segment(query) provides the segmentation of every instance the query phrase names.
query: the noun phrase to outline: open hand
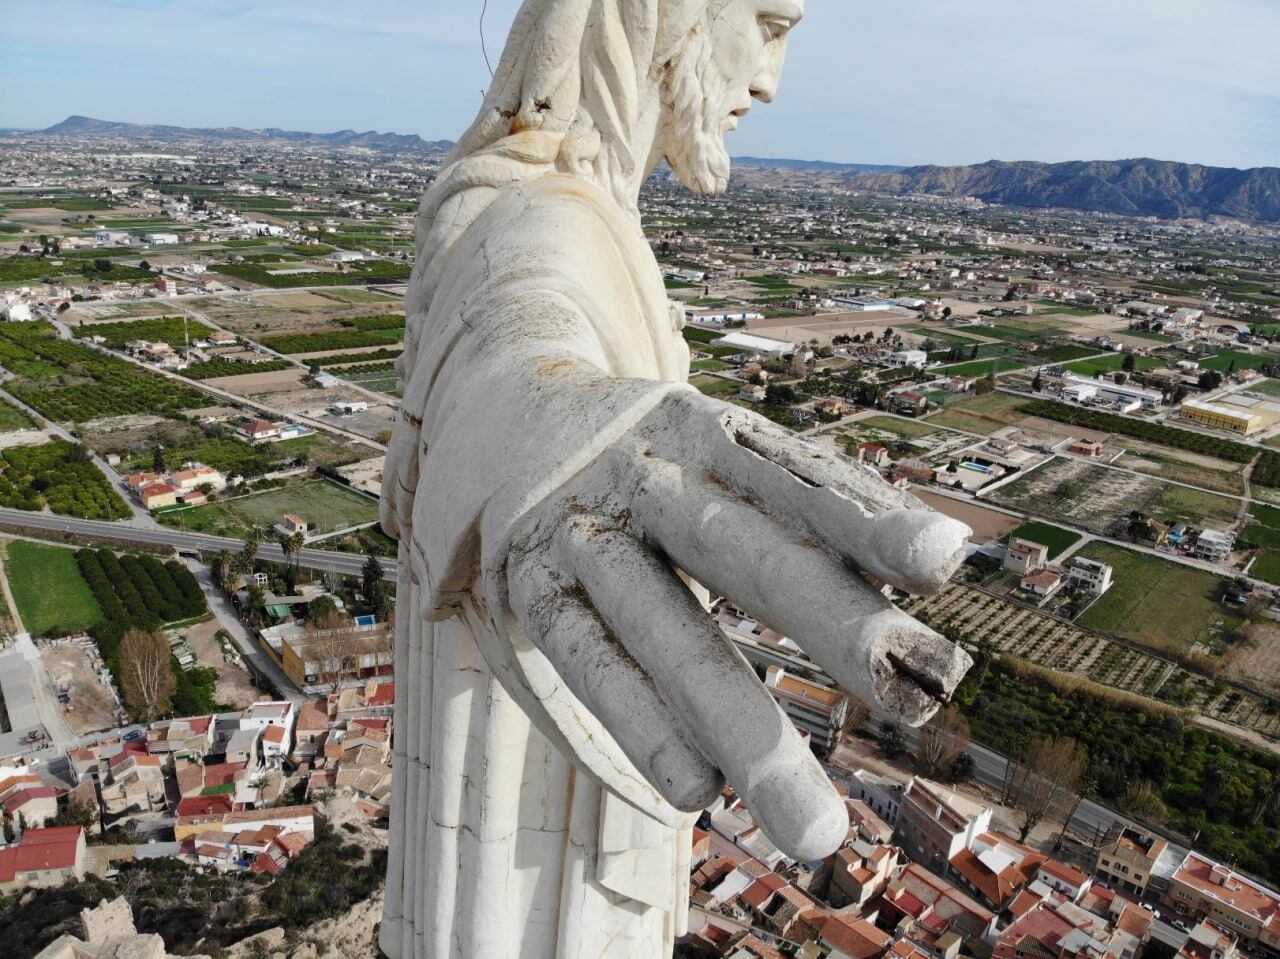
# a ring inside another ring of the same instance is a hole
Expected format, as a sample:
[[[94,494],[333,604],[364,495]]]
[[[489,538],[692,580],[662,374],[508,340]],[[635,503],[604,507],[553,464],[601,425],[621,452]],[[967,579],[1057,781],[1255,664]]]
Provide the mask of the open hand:
[[[847,813],[816,760],[738,652],[675,572],[681,570],[800,644],[835,680],[867,702],[912,724],[923,723],[948,699],[972,662],[966,653],[893,606],[857,570],[917,594],[939,590],[961,561],[969,529],[883,482],[867,469],[750,413],[683,388],[666,397],[634,430],[525,518],[513,537],[504,568],[509,605],[522,629],[655,789],[680,810],[700,809],[712,800],[727,777],[775,844],[799,860],[825,856],[839,846],[847,831]]]

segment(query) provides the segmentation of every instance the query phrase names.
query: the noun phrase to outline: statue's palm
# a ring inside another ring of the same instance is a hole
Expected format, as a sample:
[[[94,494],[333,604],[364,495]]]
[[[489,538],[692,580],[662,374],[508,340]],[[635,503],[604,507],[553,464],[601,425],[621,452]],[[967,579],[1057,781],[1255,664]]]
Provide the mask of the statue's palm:
[[[689,390],[675,390],[631,432],[520,523],[503,566],[508,603],[521,629],[654,788],[678,809],[695,810],[711,800],[727,777],[780,848],[798,858],[826,855],[845,838],[847,815],[820,767],[744,661],[676,573],[677,568],[798,642],[838,683],[910,723],[924,722],[954,690],[971,662],[965,653],[893,606],[853,566],[910,591],[938,590],[961,559],[967,528],[894,489],[869,471],[757,416]]]

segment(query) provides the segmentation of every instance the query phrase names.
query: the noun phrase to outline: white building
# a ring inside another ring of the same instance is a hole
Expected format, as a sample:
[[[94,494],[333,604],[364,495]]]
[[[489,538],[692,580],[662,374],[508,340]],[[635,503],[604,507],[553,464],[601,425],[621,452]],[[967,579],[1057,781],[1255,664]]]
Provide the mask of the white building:
[[[329,254],[329,259],[336,263],[344,263],[361,261],[365,258],[362,252],[350,250],[335,250]]]
[[[100,229],[94,233],[94,244],[101,246],[128,246],[133,244],[134,239],[127,231]]]
[[[905,350],[883,354],[882,360],[886,365],[895,368],[913,367],[919,369],[924,367],[928,361],[928,354],[920,350]]]
[[[154,233],[144,235],[143,240],[148,244],[153,246],[168,245],[175,245],[179,243],[179,238],[177,234],[169,233]]]
[[[1113,568],[1109,565],[1098,561],[1082,557],[1076,557],[1068,571],[1068,576],[1071,584],[1099,595],[1105,593],[1112,583]]]
[[[728,347],[748,353],[780,356],[795,353],[797,345],[793,342],[783,341],[736,331],[729,333],[714,342],[715,346]]]
[[[12,294],[8,294],[0,302],[0,319],[9,322],[22,322],[31,321],[33,317],[30,307],[26,301]]]
[[[1197,558],[1213,562],[1223,562],[1228,559],[1234,545],[1234,537],[1228,532],[1210,529],[1204,529],[1198,535],[1192,554]]]

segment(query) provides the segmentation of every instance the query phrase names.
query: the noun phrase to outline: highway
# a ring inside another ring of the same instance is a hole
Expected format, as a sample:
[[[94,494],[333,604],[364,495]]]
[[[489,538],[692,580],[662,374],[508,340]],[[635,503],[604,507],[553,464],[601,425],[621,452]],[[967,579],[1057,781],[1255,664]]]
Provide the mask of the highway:
[[[238,552],[244,545],[240,539],[159,527],[149,528],[105,521],[81,519],[0,507],[0,524],[55,533],[68,533],[110,542],[129,542],[210,553],[222,551]],[[366,559],[364,555],[305,548],[297,556],[298,565],[314,570],[359,576]],[[277,543],[263,542],[258,549],[259,559],[283,563],[285,555]],[[394,580],[397,574],[398,563],[390,558],[381,560],[385,579]]]

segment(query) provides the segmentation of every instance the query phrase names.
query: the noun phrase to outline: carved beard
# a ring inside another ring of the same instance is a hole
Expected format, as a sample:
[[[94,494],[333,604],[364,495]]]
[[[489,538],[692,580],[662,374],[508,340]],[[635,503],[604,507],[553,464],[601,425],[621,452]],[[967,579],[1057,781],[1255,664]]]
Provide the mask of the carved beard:
[[[728,185],[731,165],[724,138],[730,82],[717,63],[705,22],[689,33],[672,59],[660,85],[664,119],[664,151],[666,159],[679,180],[695,193],[724,193]]]

